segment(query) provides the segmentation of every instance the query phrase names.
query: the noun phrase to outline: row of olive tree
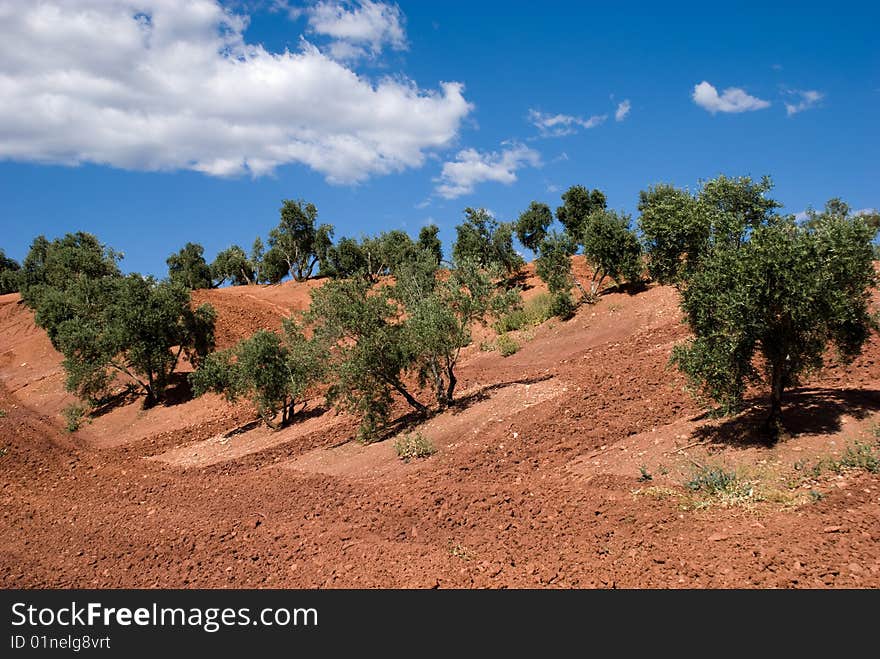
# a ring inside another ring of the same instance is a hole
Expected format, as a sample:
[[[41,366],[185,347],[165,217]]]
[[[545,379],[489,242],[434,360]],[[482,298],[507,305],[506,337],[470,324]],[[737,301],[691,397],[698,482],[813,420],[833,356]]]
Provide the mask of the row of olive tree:
[[[358,240],[347,236],[333,244],[334,229],[331,224],[317,224],[318,211],[314,204],[302,201],[284,200],[280,212],[280,223],[268,233],[268,250],[260,237],[256,238],[249,253],[236,244],[219,252],[212,263],[206,262],[203,245],[189,242],[178,252],[167,258],[169,279],[192,289],[211,288],[224,285],[275,284],[289,276],[296,281],[305,281],[319,273],[323,276],[347,277],[356,272],[374,280],[383,275],[392,274],[399,264],[411,258],[417,248],[431,252],[438,264],[443,260],[437,225],[424,226],[414,242],[404,231],[394,230]]]
[[[574,287],[580,292],[578,302],[594,303],[605,280],[610,277],[617,284],[628,282],[637,286],[642,280],[642,249],[636,233],[630,227],[630,217],[607,209],[606,198],[602,192],[577,185],[570,188],[562,195],[563,205],[557,208],[556,217],[563,228],[561,232],[549,230],[554,218],[550,207],[543,203],[532,202],[528,209],[520,215],[515,225],[516,236],[523,245],[537,254],[536,272],[544,280],[554,297],[554,312],[565,319],[572,314],[577,305],[570,295]],[[582,254],[591,268],[591,278],[586,286],[573,272],[571,258],[574,254]]]
[[[433,408],[445,409],[455,401],[456,369],[462,349],[471,342],[471,328],[509,311],[519,303],[519,291],[503,284],[492,274],[497,264],[481,263],[460,249],[448,271],[441,271],[438,245],[432,239],[406,242],[399,236],[388,243],[402,245],[401,258],[385,261],[384,270],[378,271],[368,256],[311,292],[311,305],[300,321],[286,320],[281,335],[261,331],[228,350],[211,354],[190,377],[196,396],[212,390],[234,400],[243,396],[250,398],[268,426],[280,427],[293,420],[296,405],[304,405],[307,392],[321,386],[325,390],[328,403],[360,417],[360,437],[370,441],[387,424],[395,399],[399,398],[421,415]],[[420,238],[437,236],[424,231]],[[380,280],[381,274],[394,274]]]

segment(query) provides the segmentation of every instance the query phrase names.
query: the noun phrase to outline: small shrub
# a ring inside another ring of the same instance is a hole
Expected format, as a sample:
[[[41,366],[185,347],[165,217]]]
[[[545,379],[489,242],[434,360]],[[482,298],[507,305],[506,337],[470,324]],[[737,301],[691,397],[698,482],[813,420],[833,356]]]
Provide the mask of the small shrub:
[[[394,447],[398,457],[407,462],[413,459],[428,457],[436,453],[436,449],[430,439],[418,432],[403,436],[396,441]]]
[[[541,293],[532,298],[524,304],[524,309],[527,318],[530,325],[538,325],[548,320],[556,315],[554,311],[555,296],[549,293]]]
[[[848,446],[838,462],[839,467],[838,472],[841,468],[858,469],[863,469],[872,473],[876,473],[880,472],[880,459],[871,446],[860,442],[856,442],[853,446]]]
[[[646,467],[643,465],[639,467],[640,471],[640,475],[637,480],[640,482],[645,482],[652,481],[653,477],[648,471]]]
[[[493,326],[496,331],[500,334],[521,329],[527,325],[527,315],[524,308],[519,308],[511,311],[500,318]]]
[[[81,404],[75,403],[64,408],[62,412],[66,423],[66,430],[71,433],[77,431],[80,427],[86,415],[87,408]]]
[[[686,483],[686,487],[695,492],[704,492],[711,495],[717,495],[727,490],[737,479],[735,472],[727,472],[721,468],[705,468],[697,472],[691,480]]]
[[[553,315],[558,317],[563,320],[567,320],[575,315],[576,305],[568,292],[560,292],[553,297],[551,309]]]
[[[491,352],[495,351],[497,347],[494,342],[490,341],[483,341],[479,344],[479,348],[481,352]]]
[[[8,452],[8,447],[0,447],[0,458],[4,457]]]
[[[471,561],[474,557],[468,548],[457,542],[456,544],[450,544],[449,549],[450,555],[463,561]]]
[[[7,416],[7,412],[5,410],[1,409],[0,410],[0,418],[4,418]]]
[[[493,326],[497,333],[502,334],[506,332],[516,331],[525,328],[540,325],[556,315],[556,296],[549,293],[542,293],[525,302],[521,308],[513,310],[501,317]]]
[[[508,357],[518,352],[520,347],[508,334],[503,334],[498,337],[497,342],[498,350],[503,357]]]

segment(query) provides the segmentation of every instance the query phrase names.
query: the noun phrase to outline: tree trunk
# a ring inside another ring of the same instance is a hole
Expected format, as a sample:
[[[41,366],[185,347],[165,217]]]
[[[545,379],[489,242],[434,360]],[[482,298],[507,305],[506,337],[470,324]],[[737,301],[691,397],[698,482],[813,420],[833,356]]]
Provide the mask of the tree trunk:
[[[444,407],[447,407],[453,404],[454,400],[454,392],[457,382],[453,367],[449,366],[447,369],[447,385],[444,400]]]
[[[408,403],[421,414],[427,414],[429,410],[426,406],[421,403],[410,394],[403,386],[400,382],[396,381],[391,383],[392,387],[401,394]]]
[[[777,442],[784,433],[782,422],[783,365],[781,363],[773,364],[771,375],[770,410],[769,415],[765,423],[765,430],[768,443],[772,444]]]

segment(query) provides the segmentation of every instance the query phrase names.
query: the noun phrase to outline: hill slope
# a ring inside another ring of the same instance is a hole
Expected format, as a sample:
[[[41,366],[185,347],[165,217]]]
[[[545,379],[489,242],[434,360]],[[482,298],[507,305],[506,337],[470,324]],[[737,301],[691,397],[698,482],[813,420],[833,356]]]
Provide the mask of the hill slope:
[[[877,442],[873,430],[880,404],[880,342],[875,337],[853,366],[828,369],[791,397],[787,420],[795,435],[771,450],[753,443],[749,424],[760,408],[731,421],[706,421],[667,363],[672,345],[685,337],[673,289],[656,286],[634,296],[612,292],[568,322],[551,321],[517,336],[522,349],[511,357],[479,350],[490,329],[465,350],[460,374],[460,404],[417,428],[439,449],[434,457],[405,464],[396,458],[390,440],[366,447],[351,441],[356,421],[313,404],[309,417],[277,433],[245,425],[254,415],[245,403],[233,407],[214,396],[143,411],[137,401],[109,411],[73,434],[64,433],[60,410],[73,399],[64,393],[60,358],[15,295],[0,297],[0,410],[3,537],[0,541],[0,585],[7,587],[296,587],[573,586],[582,587],[805,586],[879,586],[880,578],[880,475],[842,465],[840,456],[857,441]],[[218,307],[218,343],[224,347],[262,327],[276,328],[285,313],[306,308],[310,283],[197,292],[196,298]],[[716,493],[682,486],[715,468],[738,476]],[[540,282],[529,276],[526,297],[542,291]]]

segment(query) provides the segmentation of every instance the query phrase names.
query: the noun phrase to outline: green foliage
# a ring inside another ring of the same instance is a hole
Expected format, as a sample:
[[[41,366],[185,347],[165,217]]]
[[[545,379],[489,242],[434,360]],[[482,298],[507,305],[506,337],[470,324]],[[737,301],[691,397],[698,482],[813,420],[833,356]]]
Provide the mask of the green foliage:
[[[254,263],[240,246],[234,245],[218,253],[210,268],[211,277],[218,287],[228,281],[235,285],[246,285],[256,282],[257,275]]]
[[[408,462],[414,459],[426,458],[436,453],[436,449],[431,440],[420,433],[416,432],[402,436],[395,442],[394,447],[396,453],[404,462]]]
[[[359,435],[365,441],[371,441],[389,417],[394,392],[400,395],[417,411],[426,412],[427,408],[410,393],[403,381],[406,372],[412,368],[415,358],[405,335],[405,326],[399,322],[399,309],[391,297],[390,287],[384,286],[374,290],[371,283],[360,277],[332,280],[319,289],[312,291],[312,301],[306,318],[314,327],[315,335],[322,345],[333,348],[329,362],[331,384],[327,396],[329,403],[357,415],[362,419]]]
[[[647,467],[643,465],[639,466],[640,474],[637,480],[640,482],[648,482],[653,480],[653,477],[647,469]]]
[[[286,425],[294,418],[296,404],[305,404],[308,389],[320,380],[324,371],[325,355],[319,341],[305,337],[301,327],[287,319],[283,326],[283,336],[263,330],[240,342],[231,349],[210,354],[198,370],[189,375],[196,396],[210,391],[222,394],[231,402],[245,396],[251,400],[262,420],[270,427],[277,429]],[[280,412],[281,418],[277,425],[273,422]]]
[[[318,210],[313,204],[302,201],[284,200],[280,213],[281,218],[278,226],[269,232],[269,250],[263,260],[269,262],[267,269],[267,278],[274,283],[280,280],[289,273],[296,281],[303,281],[313,276],[314,268],[320,260],[325,260],[332,243],[333,227],[327,224],[316,225]],[[278,276],[285,265],[284,273]]]
[[[452,403],[456,384],[455,368],[462,348],[471,342],[470,328],[473,323],[482,323],[509,310],[519,292],[501,290],[476,263],[466,260],[446,275],[440,275],[435,255],[427,250],[416,249],[412,256],[396,266],[395,281],[377,287],[367,278],[359,276],[334,280],[312,293],[312,302],[307,317],[320,341],[331,349],[329,402],[361,417],[360,437],[367,442],[387,423],[394,397],[400,395],[418,413],[427,413],[428,407],[417,399],[406,383],[410,374],[417,375],[420,387],[428,387],[441,408]]]
[[[836,459],[829,459],[822,461],[814,467],[814,472],[817,476],[826,468],[838,473],[848,469],[855,470],[864,470],[873,473],[880,473],[880,454],[875,447],[869,444],[856,441],[853,445],[847,446],[842,455]]]
[[[571,256],[578,247],[567,233],[560,234],[554,231],[548,234],[541,243],[539,247],[539,256],[536,262],[536,271],[538,275],[548,286],[549,291],[554,297],[555,315],[564,318],[570,317],[574,310],[575,306],[570,294],[572,287],[576,285],[586,294],[582,286],[572,274],[571,263]]]
[[[558,317],[563,320],[569,319],[575,314],[576,306],[571,296],[568,292],[558,292],[553,297],[553,303],[551,308],[553,315]]]
[[[104,282],[122,276],[117,265],[122,256],[101,244],[95,236],[81,231],[50,242],[42,235],[35,238],[21,268],[21,288],[22,300],[36,312],[37,324],[48,330],[51,339],[53,334],[53,324],[72,312],[64,294],[71,289],[90,290],[93,294],[103,287]],[[45,295],[54,295],[52,314],[55,320],[40,319],[48,312],[40,307]],[[80,301],[90,305],[95,300],[86,298]]]
[[[542,293],[527,301],[520,307],[514,308],[503,315],[494,323],[493,327],[499,334],[504,332],[515,331],[528,327],[539,325],[556,315],[555,296],[548,293]]]
[[[439,227],[434,224],[430,224],[421,228],[418,235],[417,244],[418,248],[429,253],[439,266],[443,258],[442,245],[439,236]]]
[[[636,235],[630,228],[630,216],[622,216],[613,211],[602,210],[593,213],[587,218],[583,233],[583,253],[594,272],[591,282],[589,295],[591,299],[595,299],[605,278],[610,277],[618,284],[628,281],[634,283],[640,281],[642,270],[641,247]]]
[[[168,276],[171,281],[182,285],[190,289],[201,289],[213,287],[211,268],[207,264],[203,256],[204,248],[199,244],[188,242],[179,252],[168,257],[166,261],[168,268]]]
[[[684,485],[689,489],[695,492],[702,492],[711,495],[718,495],[727,491],[737,480],[737,476],[734,471],[728,472],[721,468],[702,468]]]
[[[440,261],[438,255],[439,239],[434,247],[428,239],[430,232],[424,236],[426,243],[425,247],[415,242],[402,230],[392,230],[373,237],[364,237],[360,243],[351,238],[343,238],[335,245],[328,248],[326,260],[326,273],[336,277],[345,277],[360,276],[375,282],[381,277],[395,274],[402,265],[416,258],[423,252],[429,253],[436,266]]]
[[[417,367],[421,386],[430,385],[441,408],[452,404],[457,381],[455,370],[462,348],[471,342],[470,327],[475,324],[483,324],[506,313],[520,303],[519,291],[501,289],[477,262],[467,259],[457,262],[447,277],[438,277],[424,260],[412,262],[398,273],[398,281],[394,293],[405,309],[407,336]]]
[[[548,205],[534,201],[532,201],[528,209],[520,215],[515,225],[516,235],[521,244],[533,251],[537,251],[547,234],[547,230],[553,221],[552,211]]]
[[[735,246],[743,243],[750,231],[771,221],[776,209],[782,205],[765,195],[774,187],[772,181],[767,175],[757,182],[748,177],[740,177],[730,178],[722,175],[714,179],[704,182],[697,196],[697,202],[704,209],[708,219],[710,246],[730,245]]]
[[[276,284],[281,282],[285,276],[289,273],[290,267],[281,249],[272,247],[264,253],[262,261],[262,277],[264,282],[271,284]]]
[[[20,287],[21,267],[18,262],[11,258],[7,257],[3,249],[0,249],[0,294],[17,293]]]
[[[65,427],[68,432],[72,433],[76,431],[81,427],[83,420],[86,416],[88,410],[86,407],[80,404],[72,404],[67,406],[62,410],[62,414],[65,420]]]
[[[322,272],[338,277],[351,277],[367,271],[367,263],[365,255],[357,240],[347,237],[343,237],[329,250],[326,265],[322,264]]]
[[[588,218],[595,213],[606,209],[606,197],[599,189],[589,190],[581,185],[576,185],[571,187],[562,195],[563,205],[557,208],[557,217],[567,233],[575,242],[579,243],[583,240]]]
[[[465,208],[465,221],[456,227],[457,238],[453,246],[453,258],[455,262],[473,261],[482,269],[495,276],[512,275],[519,271],[524,264],[522,257],[517,254],[513,246],[513,226],[509,223],[499,223],[484,209]]]
[[[822,365],[827,345],[833,344],[844,362],[856,357],[876,322],[868,309],[871,289],[875,284],[870,229],[858,218],[825,217],[813,228],[798,227],[793,219],[774,216],[739,240],[718,242],[701,261],[699,268],[689,276],[682,291],[682,307],[695,338],[675,348],[672,359],[689,378],[693,387],[732,412],[740,407],[747,382],[763,380],[770,388],[771,411],[768,426],[770,440],[780,433],[782,391],[797,384],[801,375]],[[762,356],[760,373],[753,358],[758,353]]]
[[[196,366],[214,346],[213,332],[216,313],[210,305],[204,305],[195,310],[191,310],[189,290],[177,283],[161,282],[134,274],[114,280],[110,288],[111,294],[87,314],[77,315],[57,327],[57,346],[64,357],[63,365],[67,374],[66,388],[85,399],[97,400],[105,396],[117,372],[125,375],[138,385],[146,395],[145,405],[150,406],[161,400],[182,353]]]
[[[609,276],[618,284],[628,281],[634,283],[641,282],[642,274],[641,247],[635,232],[630,229],[628,217],[606,210],[606,198],[600,190],[589,190],[582,186],[572,186],[562,196],[564,204],[557,209],[557,216],[566,231],[562,233],[547,230],[552,220],[547,206],[533,202],[528,210],[521,215],[517,226],[519,239],[532,249],[537,249],[536,270],[555,299],[555,309],[560,318],[569,318],[573,313],[576,305],[571,296],[571,287],[577,287],[583,301],[594,302],[604,280]],[[573,275],[570,258],[581,250],[594,271],[589,290]]]
[[[708,219],[696,199],[687,192],[669,185],[658,185],[640,193],[638,208],[640,214],[639,223],[648,257],[648,267],[651,277],[662,284],[676,283],[694,269],[708,242],[709,229]]]
[[[499,335],[496,341],[500,354],[504,357],[508,357],[518,352],[520,348],[519,344],[507,334],[503,334]]]
[[[158,282],[135,275],[122,276],[117,265],[120,256],[100,243],[90,234],[78,233],[50,242],[41,236],[35,240],[23,266],[23,300],[34,309],[37,324],[45,329],[55,348],[63,354],[67,388],[87,400],[99,400],[107,395],[117,373],[121,373],[140,385],[146,395],[146,404],[153,404],[161,398],[182,352],[195,362],[213,347],[214,311],[207,305],[193,312],[190,307],[190,293],[182,283]]]
[[[744,242],[752,230],[770,221],[780,204],[766,195],[774,187],[769,176],[756,182],[749,177],[720,177],[704,182],[696,196],[668,185],[660,185],[639,193],[640,228],[644,237],[650,275],[661,283],[681,284],[690,274],[700,267],[700,260],[715,246],[737,246]]]

